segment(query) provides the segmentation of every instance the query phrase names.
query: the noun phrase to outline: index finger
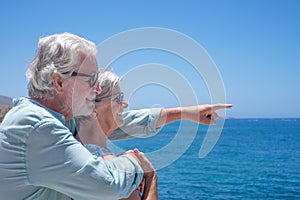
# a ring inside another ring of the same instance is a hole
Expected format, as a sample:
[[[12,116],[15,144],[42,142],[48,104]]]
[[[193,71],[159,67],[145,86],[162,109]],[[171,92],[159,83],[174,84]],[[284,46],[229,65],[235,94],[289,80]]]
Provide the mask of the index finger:
[[[230,104],[214,104],[213,107],[213,109],[217,110],[218,109],[230,108],[234,105]]]

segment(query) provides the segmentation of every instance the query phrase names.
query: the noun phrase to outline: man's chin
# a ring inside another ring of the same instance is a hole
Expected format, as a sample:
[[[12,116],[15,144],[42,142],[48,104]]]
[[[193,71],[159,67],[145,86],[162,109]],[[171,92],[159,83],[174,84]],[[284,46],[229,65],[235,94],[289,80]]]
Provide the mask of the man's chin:
[[[91,108],[83,110],[77,112],[77,113],[74,114],[74,116],[88,116],[92,114],[93,110],[94,109]]]

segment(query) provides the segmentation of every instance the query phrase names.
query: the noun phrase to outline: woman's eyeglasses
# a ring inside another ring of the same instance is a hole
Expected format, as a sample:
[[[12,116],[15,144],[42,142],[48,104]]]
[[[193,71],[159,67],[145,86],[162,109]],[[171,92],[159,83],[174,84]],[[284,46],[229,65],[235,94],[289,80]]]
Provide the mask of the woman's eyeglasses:
[[[86,74],[84,73],[74,72],[70,75],[73,76],[79,76],[90,77],[90,79],[89,83],[90,87],[94,87],[96,84],[98,80],[99,73]]]
[[[104,100],[111,99],[117,99],[117,103],[120,105],[121,105],[124,99],[124,93],[122,92],[114,95],[98,98],[96,98],[95,101],[96,103],[100,102]]]

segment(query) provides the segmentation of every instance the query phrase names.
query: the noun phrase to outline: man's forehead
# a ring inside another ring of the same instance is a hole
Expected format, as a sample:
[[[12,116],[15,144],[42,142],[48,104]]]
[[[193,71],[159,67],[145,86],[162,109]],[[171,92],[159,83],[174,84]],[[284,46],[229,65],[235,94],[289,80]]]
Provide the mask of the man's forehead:
[[[95,72],[98,71],[98,67],[96,58],[95,56],[90,54],[80,53],[79,59],[77,67],[78,67],[78,71],[82,71],[87,69],[95,71]]]

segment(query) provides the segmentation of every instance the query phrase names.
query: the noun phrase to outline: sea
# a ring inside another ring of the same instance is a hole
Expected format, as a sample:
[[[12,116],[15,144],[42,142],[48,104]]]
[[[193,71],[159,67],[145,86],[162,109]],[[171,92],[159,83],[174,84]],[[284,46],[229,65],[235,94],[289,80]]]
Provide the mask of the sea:
[[[198,125],[195,133],[195,123],[183,121],[170,124],[161,129],[156,135],[146,138],[138,138],[114,142],[113,144],[122,149],[130,149],[137,148],[148,156],[153,165],[157,169],[158,179],[158,187],[159,199],[168,200],[217,199],[300,199],[300,118],[285,118],[283,119],[227,119],[221,128],[217,141],[209,153],[203,157],[198,155],[205,137],[208,133],[208,126],[204,125]]]

